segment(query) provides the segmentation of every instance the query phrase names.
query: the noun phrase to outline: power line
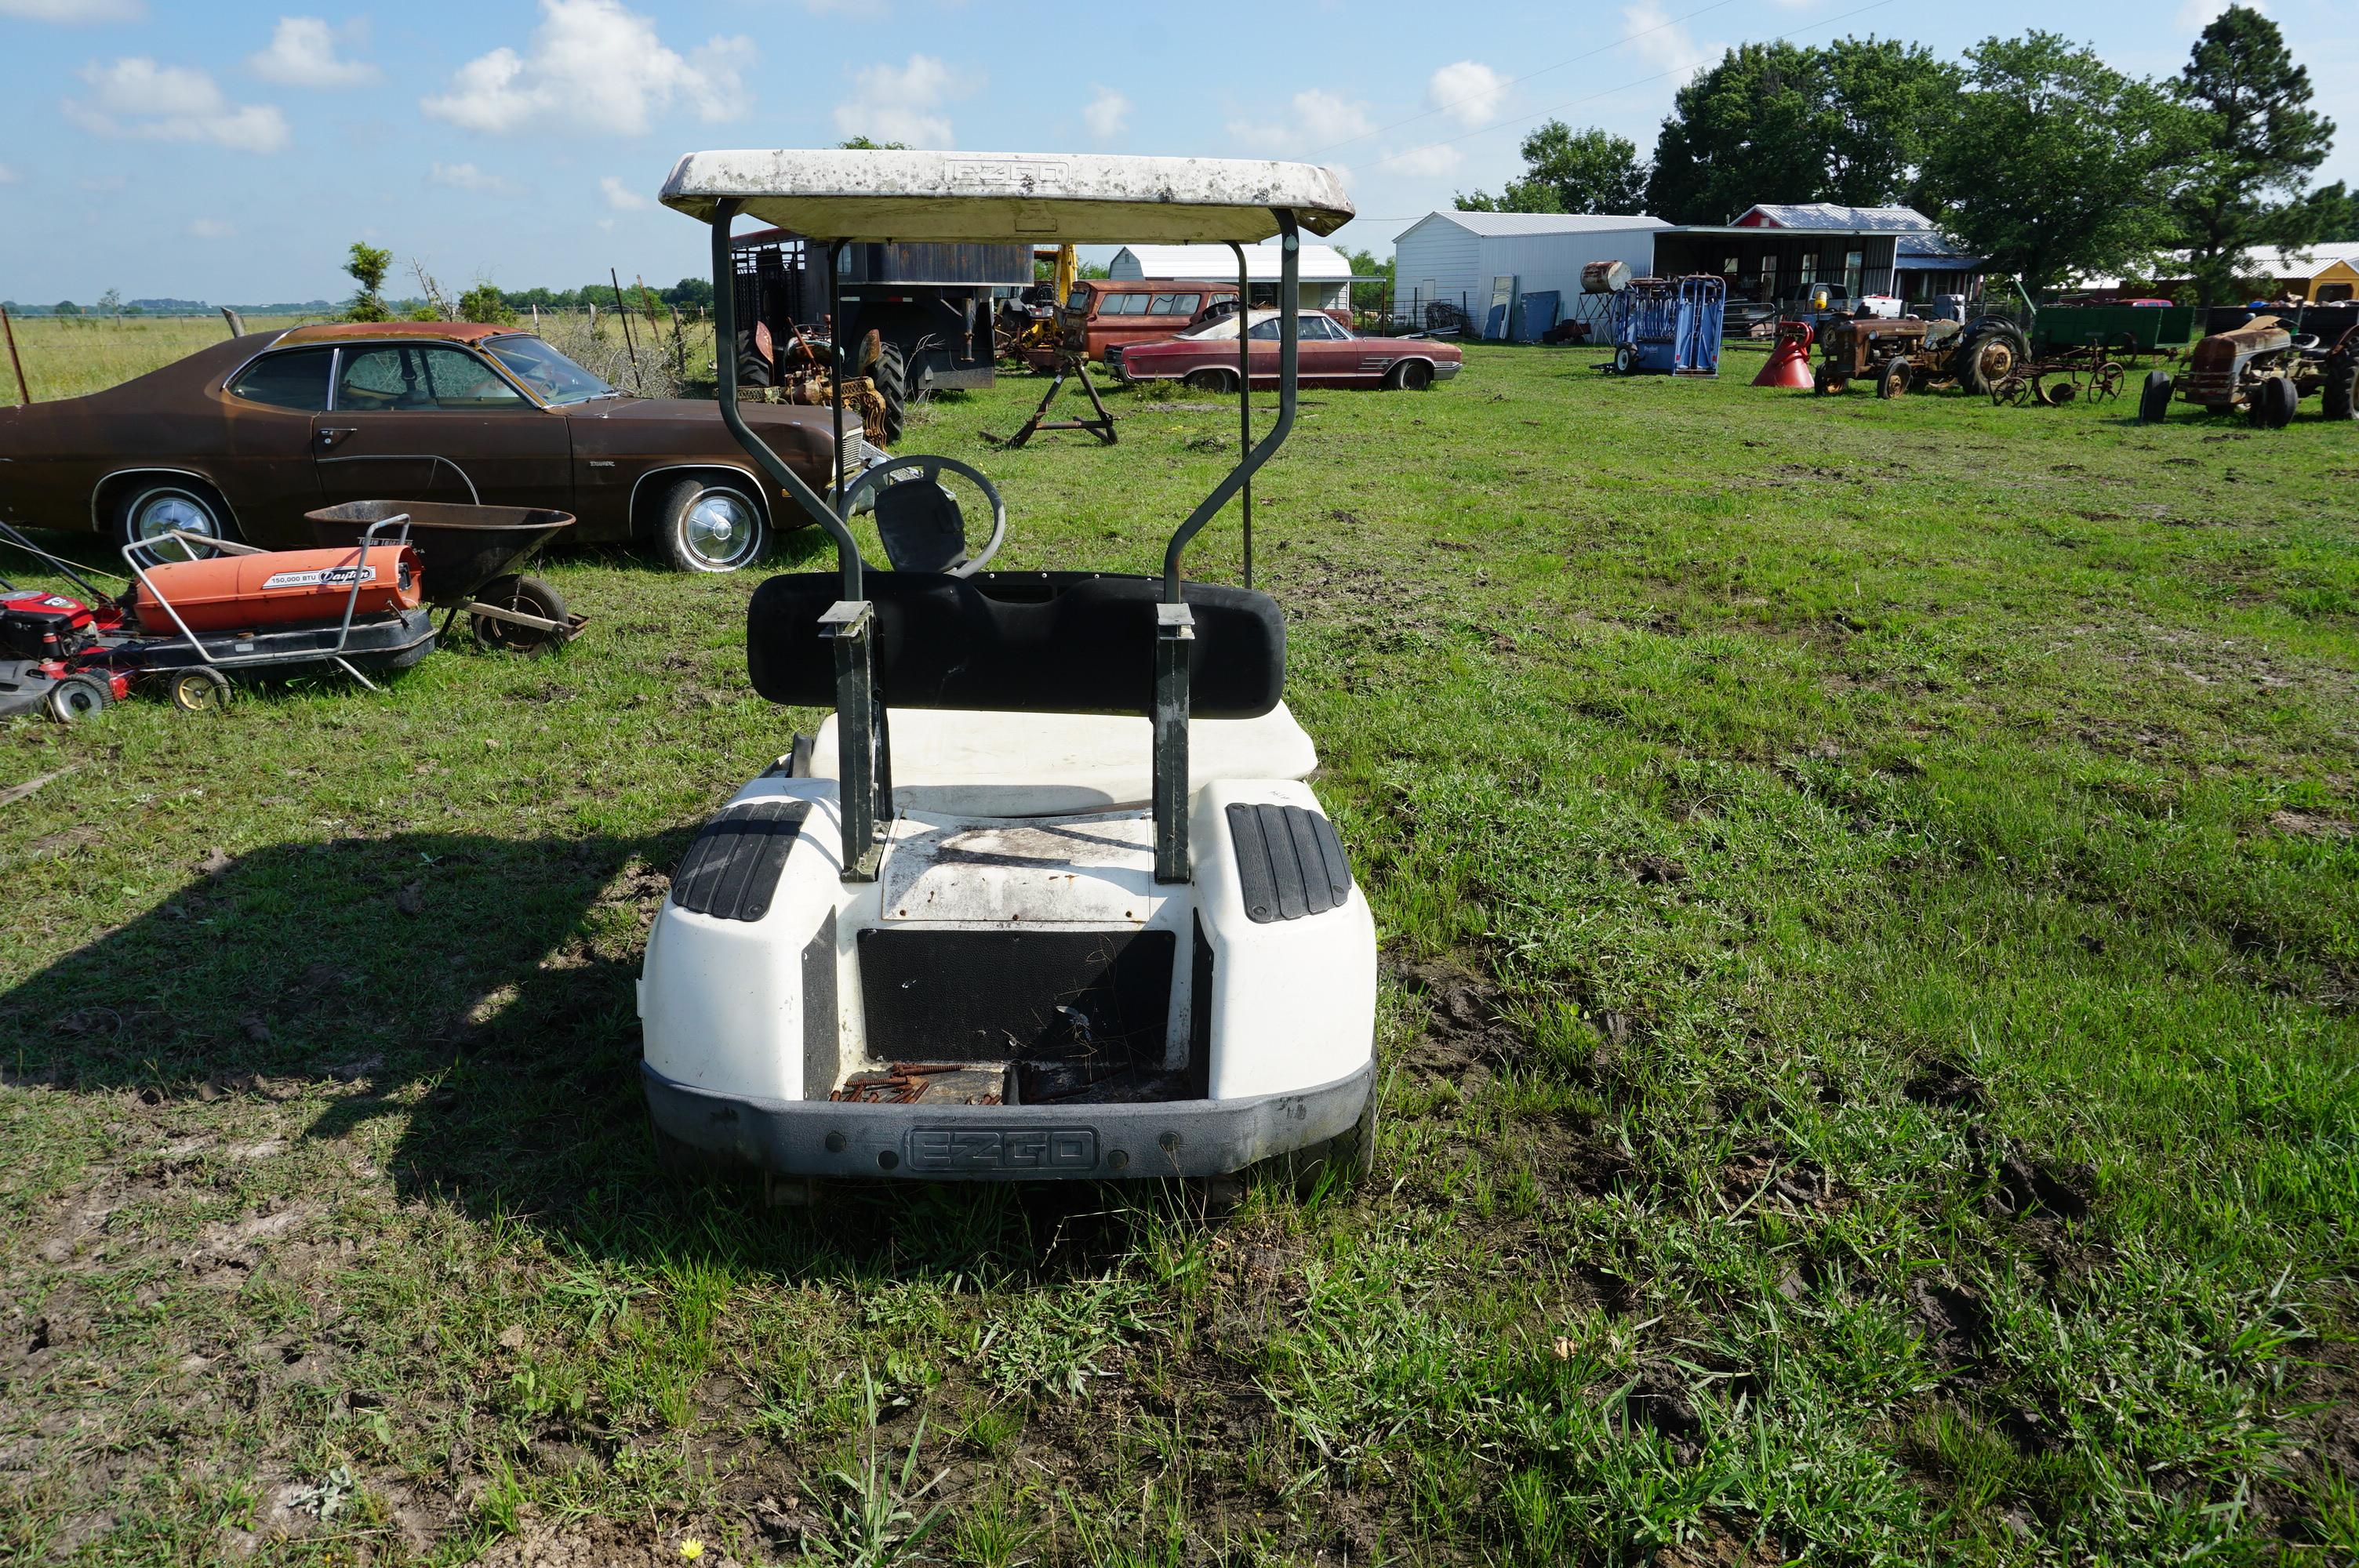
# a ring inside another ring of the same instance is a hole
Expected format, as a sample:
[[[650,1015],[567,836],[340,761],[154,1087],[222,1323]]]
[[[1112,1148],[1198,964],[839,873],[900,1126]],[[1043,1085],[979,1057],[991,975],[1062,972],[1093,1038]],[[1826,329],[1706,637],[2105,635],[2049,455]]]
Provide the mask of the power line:
[[[1715,0],[1679,17],[1669,18],[1601,47],[1517,76],[1501,84],[1502,91],[1575,63],[1608,53],[1637,39],[1682,24],[1702,15],[1734,4],[1735,0]],[[1312,150],[1306,157],[1312,157],[1476,101],[1487,94],[1471,94],[1448,103],[1437,105],[1387,124],[1372,129]]]
[[[1377,167],[1418,152],[1446,146],[1517,124],[1549,115],[1681,72],[1676,67],[1644,77],[1633,79],[1597,92],[1584,95],[1529,114],[1514,116],[1449,137],[1397,150],[1374,161]],[[1767,41],[1787,41],[1800,36],[1892,5],[1893,0],[1872,0],[1871,4],[1771,37]]]

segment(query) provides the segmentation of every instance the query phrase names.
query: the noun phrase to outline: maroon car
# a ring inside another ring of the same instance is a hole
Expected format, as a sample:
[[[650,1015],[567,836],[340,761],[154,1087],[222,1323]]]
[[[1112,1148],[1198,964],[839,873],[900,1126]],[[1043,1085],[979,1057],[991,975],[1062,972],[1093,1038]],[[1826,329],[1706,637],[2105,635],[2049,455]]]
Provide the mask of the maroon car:
[[[1299,377],[1301,384],[1342,388],[1376,386],[1419,391],[1456,375],[1462,367],[1462,351],[1454,344],[1426,340],[1361,337],[1321,310],[1299,311]],[[1180,380],[1191,387],[1210,391],[1235,390],[1238,372],[1238,318],[1232,313],[1167,340],[1110,347],[1107,361],[1122,381]],[[1267,308],[1253,310],[1245,330],[1254,386],[1276,386],[1277,378],[1279,312]]]
[[[683,569],[729,571],[760,557],[774,522],[770,496],[710,402],[641,398],[618,392],[536,337],[501,327],[454,322],[314,325],[231,339],[103,393],[0,411],[0,517],[36,527],[93,529],[123,544],[179,530],[268,546],[310,546],[305,512],[347,501],[392,497],[560,509],[579,518],[571,536],[587,542],[652,539]],[[748,403],[743,413],[810,484],[824,488],[832,474],[830,410]]]

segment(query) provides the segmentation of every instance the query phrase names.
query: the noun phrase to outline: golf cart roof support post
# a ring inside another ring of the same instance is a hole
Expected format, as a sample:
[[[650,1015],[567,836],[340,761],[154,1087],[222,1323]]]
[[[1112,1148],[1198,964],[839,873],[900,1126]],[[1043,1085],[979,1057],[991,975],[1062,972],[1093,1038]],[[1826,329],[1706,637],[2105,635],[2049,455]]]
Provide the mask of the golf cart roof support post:
[[[1190,779],[1190,685],[1189,645],[1194,639],[1192,611],[1183,602],[1158,604],[1150,803],[1155,825],[1155,881],[1159,883],[1186,883],[1192,878],[1187,797]]]
[[[858,547],[844,521],[746,424],[738,407],[736,323],[734,310],[734,263],[729,242],[729,228],[741,204],[733,199],[717,202],[711,218],[716,341],[717,398],[723,423],[745,451],[784,494],[790,497],[836,542],[845,602],[862,600],[862,562]]]
[[[889,799],[889,776],[884,759],[884,710],[875,680],[875,615],[867,601],[838,601],[820,617],[821,635],[833,642],[841,774],[839,796],[842,881],[875,881],[881,861],[879,800]]]
[[[1250,400],[1250,349],[1246,330],[1249,321],[1250,280],[1248,262],[1242,243],[1232,242],[1230,246],[1235,257],[1238,269],[1239,350],[1240,458],[1251,454],[1252,443]],[[1249,475],[1241,489],[1244,586],[1250,589],[1254,584],[1252,488]]]
[[[1281,262],[1279,290],[1279,411],[1271,432],[1248,451],[1173,535],[1167,546],[1164,565],[1164,601],[1180,603],[1180,560],[1191,539],[1239,491],[1288,438],[1296,416],[1299,328],[1298,309],[1287,308],[1286,300],[1299,301],[1299,235],[1295,214],[1289,210],[1272,209],[1279,230]],[[1239,337],[1246,337],[1251,325],[1249,307],[1240,302]],[[1241,395],[1249,395],[1249,379]]]
[[[830,345],[833,449],[835,453],[833,478],[828,498],[832,506],[840,506],[846,486],[843,460],[843,382],[847,364],[842,333],[841,255],[845,241],[834,240],[827,247],[829,315],[828,325]]]

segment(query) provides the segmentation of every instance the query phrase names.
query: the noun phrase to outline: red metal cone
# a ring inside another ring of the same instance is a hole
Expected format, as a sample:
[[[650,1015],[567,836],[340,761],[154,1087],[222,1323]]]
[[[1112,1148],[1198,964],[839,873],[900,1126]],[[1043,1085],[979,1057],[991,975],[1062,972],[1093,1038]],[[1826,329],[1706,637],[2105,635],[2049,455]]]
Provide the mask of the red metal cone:
[[[1813,333],[1808,324],[1788,322],[1782,325],[1779,339],[1770,357],[1751,384],[1757,387],[1811,388],[1815,384],[1809,361],[1809,346]]]

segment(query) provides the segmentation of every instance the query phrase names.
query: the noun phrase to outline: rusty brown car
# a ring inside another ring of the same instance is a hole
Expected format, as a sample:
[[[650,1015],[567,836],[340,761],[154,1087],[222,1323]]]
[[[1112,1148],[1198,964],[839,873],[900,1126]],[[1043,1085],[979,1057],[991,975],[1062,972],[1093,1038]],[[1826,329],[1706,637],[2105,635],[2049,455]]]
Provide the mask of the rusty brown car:
[[[93,530],[122,544],[179,531],[273,546],[310,544],[306,512],[350,501],[390,497],[556,509],[574,514],[581,541],[650,541],[684,570],[731,571],[760,557],[775,523],[772,498],[709,401],[642,398],[618,392],[536,337],[504,327],[454,323],[354,323],[305,326],[232,339],[100,394],[0,411],[0,515],[29,526]],[[830,410],[747,404],[744,412],[799,475],[823,488],[833,475]]]

